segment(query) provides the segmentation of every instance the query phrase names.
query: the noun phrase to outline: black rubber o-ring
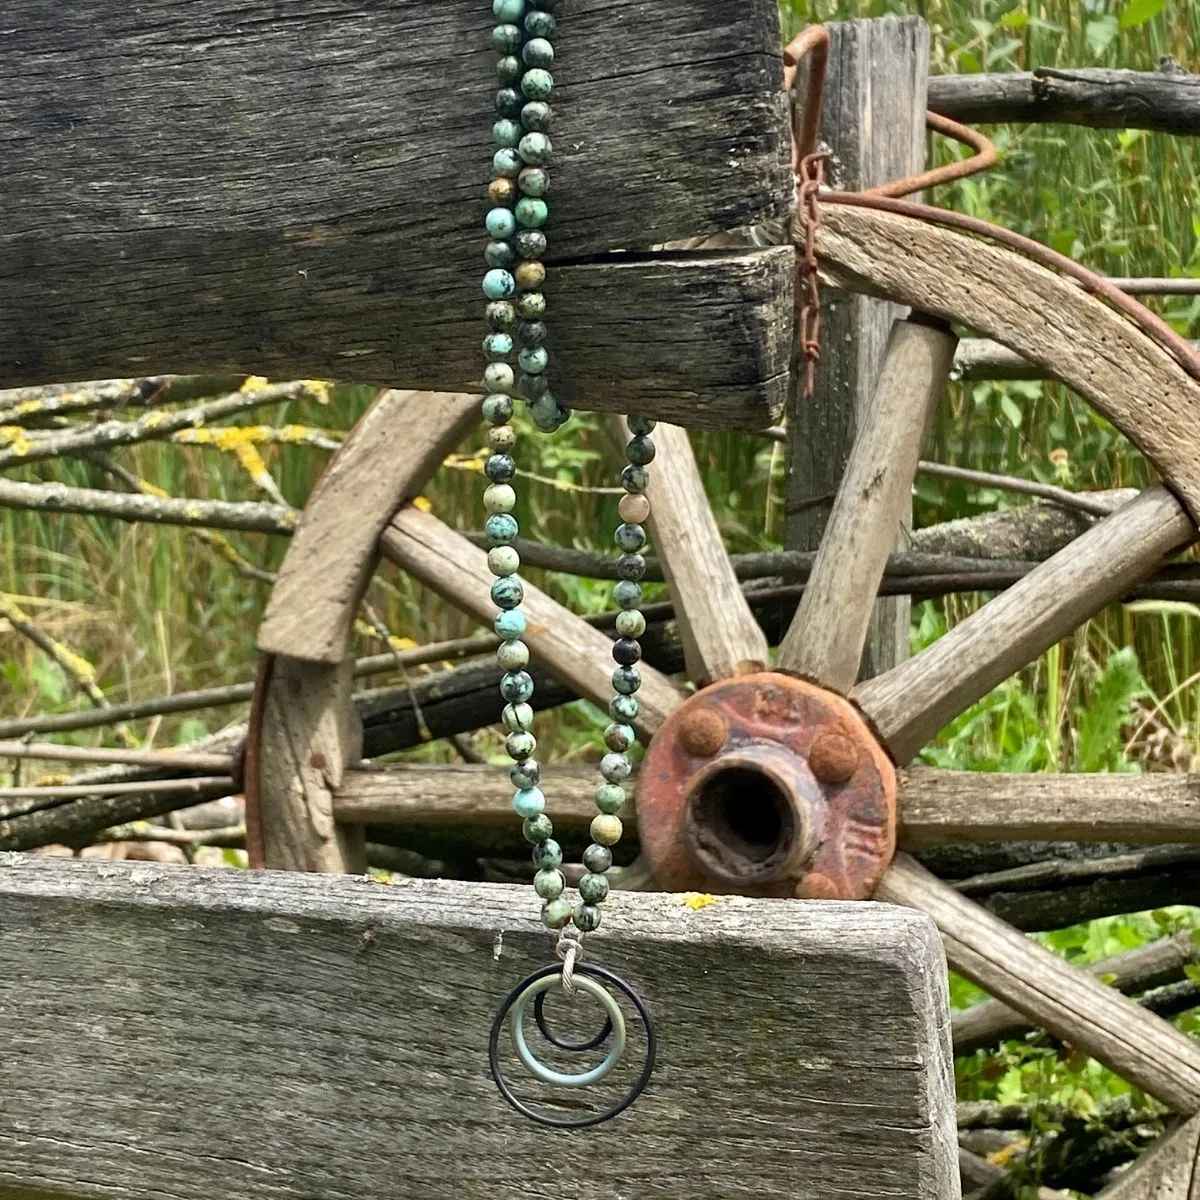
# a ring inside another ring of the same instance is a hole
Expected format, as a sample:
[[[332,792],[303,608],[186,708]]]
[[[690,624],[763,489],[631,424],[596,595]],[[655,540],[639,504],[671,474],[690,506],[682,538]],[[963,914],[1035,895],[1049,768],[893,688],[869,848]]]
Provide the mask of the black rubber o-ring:
[[[615,1117],[629,1107],[644,1091],[653,1072],[656,1060],[657,1040],[653,1019],[644,1003],[631,986],[606,969],[589,964],[576,964],[575,971],[614,986],[630,1000],[636,1009],[645,1029],[646,1044],[642,1071],[626,1093],[615,1105],[598,1113],[576,1118],[555,1117],[537,1111],[518,1098],[501,1074],[499,1059],[499,1040],[505,1019],[519,995],[531,984],[548,976],[560,973],[562,968],[554,963],[534,972],[519,983],[510,991],[501,1004],[492,1025],[489,1040],[489,1065],[492,1076],[502,1096],[519,1113],[544,1126],[562,1129],[580,1129],[595,1126]]]
[[[545,992],[539,992],[534,1001],[534,1014],[537,1026],[543,1037],[552,1045],[564,1051],[575,1053],[590,1051],[599,1047],[608,1039],[613,1029],[611,1017],[606,1016],[604,1025],[598,1034],[585,1041],[579,1042],[569,1042],[559,1037],[550,1030],[546,1022],[544,1011]]]

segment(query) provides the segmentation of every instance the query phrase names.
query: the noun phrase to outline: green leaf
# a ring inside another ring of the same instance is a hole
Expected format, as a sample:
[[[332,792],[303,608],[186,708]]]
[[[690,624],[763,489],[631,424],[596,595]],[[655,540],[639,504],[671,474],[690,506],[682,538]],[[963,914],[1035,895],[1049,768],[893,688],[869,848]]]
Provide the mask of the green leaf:
[[[1184,967],[1184,973],[1187,979],[1192,982],[1200,982],[1200,965],[1192,964],[1186,964]]]
[[[1023,415],[1021,408],[1009,395],[1003,393],[1000,397],[1000,406],[1004,415],[1015,429],[1019,429],[1022,423]]]
[[[1015,30],[1024,28],[1030,23],[1030,17],[1028,12],[1023,9],[1015,9],[1001,16],[999,23],[1007,29]]]
[[[1159,14],[1165,8],[1165,0],[1130,0],[1121,11],[1119,22],[1119,28],[1124,30],[1138,27],[1145,24]]]
[[[1111,15],[1105,15],[1089,21],[1086,26],[1085,35],[1095,57],[1101,56],[1109,47],[1119,31],[1119,24],[1117,18]],[[1135,4],[1139,0],[1132,0]]]
[[[1075,769],[1084,772],[1119,769],[1123,759],[1120,733],[1134,699],[1146,693],[1146,686],[1142,677],[1135,652],[1131,647],[1123,647],[1109,657],[1093,688],[1090,702],[1076,713],[1077,740]]]

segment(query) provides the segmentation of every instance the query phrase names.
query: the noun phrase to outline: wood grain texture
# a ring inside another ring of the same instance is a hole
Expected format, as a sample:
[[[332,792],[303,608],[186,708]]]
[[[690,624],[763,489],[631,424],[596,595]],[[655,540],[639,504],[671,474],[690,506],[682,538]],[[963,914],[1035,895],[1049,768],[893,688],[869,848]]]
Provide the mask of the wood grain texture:
[[[1134,994],[1183,979],[1186,967],[1197,962],[1198,952],[1189,932],[1184,932],[1090,964],[1085,969],[1092,975],[1125,994]],[[952,1019],[952,1035],[956,1055],[969,1054],[980,1048],[994,1046],[1003,1040],[1019,1037],[1033,1028],[1024,1018],[1002,1002],[992,999],[954,1013]]]
[[[696,684],[705,684],[765,667],[769,658],[767,639],[751,611],[724,547],[723,539],[709,503],[686,428],[660,423],[653,432],[656,452],[646,493],[651,505],[649,525],[674,604],[689,677]]]
[[[1172,552],[1194,541],[1198,532],[1184,509],[1167,488],[1158,484],[1095,526],[909,661],[855,688],[850,696],[860,705],[898,763],[907,764],[942,726],[1004,679],[1064,637],[1154,569]]]
[[[899,844],[913,851],[964,842],[1071,841],[1146,844],[1200,842],[1200,774],[1019,774],[948,771],[914,767],[901,774]]]
[[[150,370],[230,370],[286,378],[309,376],[448,392],[469,390],[479,375],[480,295],[496,81],[490,6],[466,0],[380,4],[294,0],[275,19],[250,21],[218,0],[157,0],[135,7],[113,0],[65,11],[51,0],[15,0],[6,7],[5,59],[0,81],[2,188],[0,385],[145,374]],[[778,18],[772,1],[668,0],[648,10],[643,0],[581,0],[563,19],[557,46],[554,190],[550,261],[557,265],[615,251],[644,251],[674,238],[735,227],[788,213],[791,205]],[[562,401],[602,409],[619,376],[621,403],[683,419],[690,407],[758,418],[783,403],[788,347],[770,370],[762,370],[776,319],[787,334],[789,273],[726,260],[668,268],[660,261],[551,267],[549,292]]]
[[[1200,1116],[1194,1116],[1178,1128],[1167,1134],[1109,1186],[1097,1195],[1097,1200],[1200,1200]]]
[[[362,725],[352,703],[353,658],[332,666],[279,656],[270,660],[261,701],[256,702],[255,711],[262,721],[252,720],[248,737],[258,748],[247,770],[257,770],[257,801],[265,865],[271,869],[336,873],[361,873],[367,868],[361,831],[335,823],[331,795],[341,783],[346,765],[362,758]]]
[[[869,407],[863,414],[805,593],[779,650],[778,665],[842,693],[848,692],[859,676],[873,608],[888,559],[911,516],[912,484],[930,420],[943,394],[958,338],[948,330],[908,320],[895,321]]]
[[[922,170],[926,159],[925,111],[929,55],[929,29],[920,17],[890,18],[829,23],[831,40],[820,144],[832,152],[831,185],[848,190],[864,189]],[[902,315],[901,308],[866,296],[826,289],[822,298],[822,356],[811,401],[803,399],[803,370],[795,371],[788,406],[789,439],[784,547],[794,550],[817,550],[858,428],[870,404],[893,321]],[[888,669],[907,656],[910,603],[899,596],[877,602],[864,660],[865,677]]]
[[[1063,382],[1096,407],[1146,454],[1197,517],[1200,507],[1200,383],[1126,317],[1053,272],[1002,247],[909,217],[845,205],[825,205],[817,245],[823,276],[836,285],[863,290],[967,326],[1016,351]]]
[[[1004,923],[938,879],[903,852],[888,870],[875,894],[877,899],[918,908],[932,916],[942,933],[949,965],[1055,1036],[1083,1050],[1176,1111],[1189,1115],[1200,1109],[1200,1046],[1186,1035]]]
[[[360,1197],[528,1196],[532,1169],[554,1194],[637,1195],[641,1200],[810,1198],[955,1200],[958,1194],[943,955],[928,918],[887,906],[719,899],[697,911],[676,895],[614,896],[589,955],[637,985],[654,1010],[660,1033],[659,1065],[648,1093],[618,1121],[579,1136],[541,1130],[504,1106],[487,1072],[485,1044],[496,1003],[515,982],[553,955],[527,888],[405,881],[387,888],[369,880],[59,861],[0,857],[1,1038],[22,1052],[0,1057],[0,1189],[134,1200],[356,1200]]]
[[[1187,72],[1171,59],[1157,73],[1124,70],[1040,68],[1032,72],[936,76],[929,80],[929,105],[937,112],[968,124],[1023,122],[1057,122],[1104,128],[1126,128],[1187,135],[1200,135],[1200,77]]]
[[[497,610],[489,595],[494,579],[487,566],[487,555],[433,516],[409,505],[394,517],[381,538],[381,550],[388,559],[465,612],[490,626]],[[525,582],[522,609],[529,621],[524,639],[535,659],[579,690],[582,695],[606,710],[613,693],[612,640],[539,590]],[[682,697],[669,678],[643,662],[640,667],[643,683],[637,694],[640,706],[639,719],[634,723],[642,737],[650,737]]]
[[[343,445],[326,466],[309,497],[275,581],[257,637],[261,652],[330,664],[340,663],[349,652],[351,632],[358,605],[378,559],[377,540],[395,510],[418,493],[441,463],[479,421],[479,399],[470,395],[449,396],[391,390],[382,393],[355,425]]]

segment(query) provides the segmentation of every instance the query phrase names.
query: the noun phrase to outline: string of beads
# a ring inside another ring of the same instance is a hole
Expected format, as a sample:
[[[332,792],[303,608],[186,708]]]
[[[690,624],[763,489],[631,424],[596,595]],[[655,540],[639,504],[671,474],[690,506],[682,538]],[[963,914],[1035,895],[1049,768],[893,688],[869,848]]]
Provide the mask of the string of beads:
[[[653,459],[652,422],[631,419],[616,544],[621,553],[614,597],[619,609],[613,655],[616,664],[600,783],[595,795],[599,814],[594,818],[576,905],[566,897],[562,850],[546,812],[532,727],[534,682],[527,669],[529,661],[519,555],[514,545],[520,529],[513,513],[516,504],[513,415],[516,396],[527,402],[533,423],[544,432],[554,432],[566,422],[571,412],[557,403],[549,388],[544,261],[549,208],[553,75],[556,0],[493,0],[493,13],[499,21],[492,34],[501,85],[496,98],[494,177],[490,185],[483,287],[489,331],[484,341],[486,395],[482,407],[490,453],[484,468],[489,483],[484,494],[489,569],[496,578],[490,594],[499,611],[493,626],[502,641],[496,657],[504,672],[500,686],[515,813],[523,819],[523,835],[532,844],[536,894],[543,900],[542,919],[547,927],[560,930],[572,922],[582,934],[597,929],[610,885],[606,875],[624,828],[619,815],[627,799],[624,783],[633,769],[627,753],[637,739],[633,726],[638,714],[640,638],[646,628],[640,607],[645,566],[648,466]]]

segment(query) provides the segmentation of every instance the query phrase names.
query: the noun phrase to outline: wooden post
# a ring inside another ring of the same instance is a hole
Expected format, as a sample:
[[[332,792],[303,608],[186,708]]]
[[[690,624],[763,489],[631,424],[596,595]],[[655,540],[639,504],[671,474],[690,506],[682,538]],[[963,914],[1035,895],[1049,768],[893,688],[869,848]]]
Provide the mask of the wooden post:
[[[833,154],[826,177],[838,189],[858,190],[918,171],[925,163],[925,115],[929,51],[928,28],[920,18],[887,18],[829,24],[832,40],[820,143]],[[825,528],[860,418],[868,406],[893,321],[904,313],[897,305],[826,289],[822,305],[822,357],[818,368],[816,393],[809,403],[802,398],[802,371],[793,371],[789,410],[790,429],[786,508],[785,547],[797,550],[816,550]],[[880,673],[907,655],[910,604],[906,598],[891,598],[877,603],[863,659],[863,677]]]

